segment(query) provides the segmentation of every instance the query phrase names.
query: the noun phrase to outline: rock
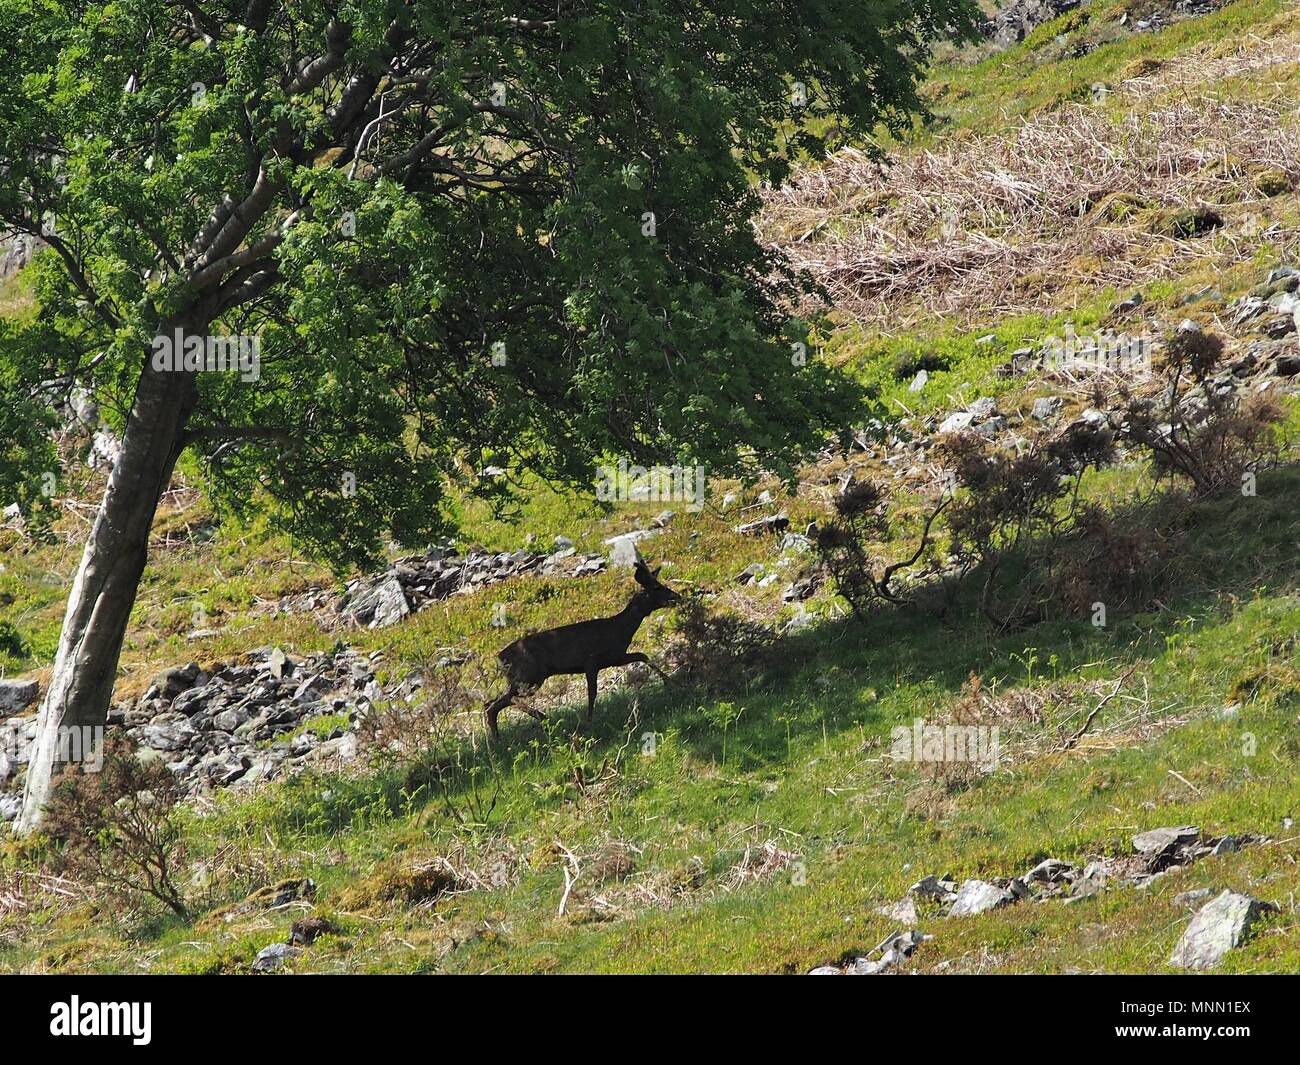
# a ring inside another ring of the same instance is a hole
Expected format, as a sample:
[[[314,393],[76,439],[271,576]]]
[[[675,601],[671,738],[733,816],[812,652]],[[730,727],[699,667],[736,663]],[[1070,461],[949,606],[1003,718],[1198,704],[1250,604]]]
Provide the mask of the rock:
[[[909,385],[908,391],[914,394],[922,391],[927,383],[929,378],[928,372],[922,368],[916,375]]]
[[[873,961],[863,957],[857,958],[845,968],[844,975],[875,975],[911,956],[915,950],[927,937],[917,930],[913,929],[891,937],[884,945],[884,952],[880,958]]]
[[[734,527],[735,532],[742,535],[759,535],[785,532],[789,525],[789,517],[784,514],[778,514],[760,519]]]
[[[153,682],[153,689],[163,701],[170,702],[183,692],[204,683],[209,679],[197,663],[191,662],[184,666],[167,669],[158,675]]]
[[[398,622],[410,614],[410,610],[402,583],[391,573],[347,604],[342,612],[371,629],[384,627]]]
[[[938,429],[938,434],[944,434],[964,431],[970,427],[974,420],[974,415],[969,412],[957,412],[948,416],[940,425]]]
[[[287,962],[297,957],[303,953],[301,948],[285,943],[275,943],[263,949],[257,956],[252,965],[253,970],[259,972],[273,971],[282,967]]]
[[[820,574],[814,574],[793,582],[784,590],[782,598],[784,602],[802,602],[812,597],[818,589],[820,582]]]
[[[286,654],[278,647],[271,650],[265,661],[266,668],[275,679],[282,679],[287,671],[293,671]]]
[[[809,971],[807,975],[814,976],[834,976],[845,975],[838,966],[827,966],[820,966]]]
[[[937,877],[932,874],[921,879],[909,888],[909,895],[924,898],[936,899],[943,902],[951,901],[957,893],[957,887],[954,881],[946,877]]]
[[[1151,859],[1168,856],[1179,846],[1194,842],[1200,837],[1200,828],[1195,826],[1161,827],[1135,836],[1132,840],[1135,851]]]
[[[1253,924],[1268,912],[1276,912],[1276,906],[1226,889],[1222,894],[1202,907],[1192,919],[1169,959],[1169,964],[1174,967],[1202,971],[1216,967],[1227,952],[1245,941]]]
[[[616,568],[634,569],[637,564],[643,560],[636,543],[636,539],[630,536],[620,536],[608,541],[611,545],[608,558],[609,566]]]
[[[1300,355],[1281,354],[1276,358],[1275,373],[1282,377],[1293,377],[1300,373]]]
[[[1070,895],[1066,902],[1073,903],[1094,896],[1104,891],[1107,877],[1099,871],[1093,871],[1074,881],[1071,887]]]
[[[7,823],[16,820],[22,808],[22,800],[20,795],[9,793],[0,793],[0,823]]]
[[[0,680],[0,717],[16,715],[22,713],[35,703],[39,692],[39,684],[33,680]]]
[[[1041,397],[1035,400],[1031,409],[1031,417],[1039,421],[1045,421],[1053,418],[1063,405],[1063,401],[1058,397],[1052,396],[1050,397]]]
[[[1004,7],[991,19],[981,24],[980,29],[983,35],[1001,47],[1008,47],[1022,40],[1038,25],[1050,21],[1079,6],[1080,0],[1015,0]]]
[[[112,469],[120,459],[123,448],[123,444],[120,438],[110,430],[106,428],[100,428],[93,436],[91,447],[86,463],[92,468],[99,468]]]
[[[1024,881],[1047,883],[1055,883],[1072,878],[1076,871],[1075,867],[1069,862],[1049,858],[1044,860],[1030,870],[1024,877]]]
[[[1180,893],[1174,896],[1173,902],[1178,905],[1193,907],[1214,893],[1212,888],[1201,888]]]
[[[1227,835],[1213,842],[1209,853],[1213,856],[1236,852],[1254,842],[1254,837],[1247,834],[1237,834],[1233,835]]]
[[[991,397],[983,397],[968,406],[967,410],[978,422],[992,418],[998,414],[997,404],[995,399]]]
[[[1007,905],[1014,901],[1015,896],[1009,891],[984,881],[972,879],[962,883],[948,916],[952,917],[976,915]]]
[[[906,925],[913,925],[918,922],[919,916],[915,901],[909,896],[897,902],[877,907],[876,912],[881,915]]]

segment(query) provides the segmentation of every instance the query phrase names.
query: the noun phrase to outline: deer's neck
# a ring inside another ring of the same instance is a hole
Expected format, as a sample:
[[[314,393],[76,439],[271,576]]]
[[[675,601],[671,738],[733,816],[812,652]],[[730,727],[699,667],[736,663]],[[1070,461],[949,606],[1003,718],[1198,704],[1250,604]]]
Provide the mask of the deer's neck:
[[[618,617],[622,620],[628,631],[629,641],[646,617],[654,610],[640,595],[635,595]]]

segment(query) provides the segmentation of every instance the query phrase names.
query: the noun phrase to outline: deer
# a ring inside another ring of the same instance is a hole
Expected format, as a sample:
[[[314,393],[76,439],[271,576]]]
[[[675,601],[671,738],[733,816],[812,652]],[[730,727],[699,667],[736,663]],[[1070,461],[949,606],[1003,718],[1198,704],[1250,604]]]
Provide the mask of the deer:
[[[679,594],[658,581],[659,568],[652,572],[643,561],[637,560],[634,577],[640,588],[621,612],[615,615],[561,626],[522,637],[504,648],[498,655],[509,683],[507,691],[484,708],[485,721],[492,743],[499,739],[497,717],[518,695],[535,689],[551,676],[586,674],[588,700],[586,720],[591,722],[596,699],[598,674],[603,669],[640,663],[656,668],[645,654],[627,650],[643,620],[654,611],[676,605],[683,600]],[[525,711],[540,722],[547,717],[541,710],[524,707]]]

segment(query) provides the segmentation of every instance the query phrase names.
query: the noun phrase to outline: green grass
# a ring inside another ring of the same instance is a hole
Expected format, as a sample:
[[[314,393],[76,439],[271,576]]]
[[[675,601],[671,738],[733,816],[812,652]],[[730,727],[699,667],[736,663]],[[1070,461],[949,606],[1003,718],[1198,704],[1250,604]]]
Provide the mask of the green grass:
[[[207,871],[189,890],[199,914],[194,920],[132,915],[89,892],[85,897],[37,896],[28,906],[0,910],[0,972],[241,972],[309,908],[335,926],[289,967],[296,972],[794,972],[867,951],[897,927],[875,911],[929,872],[958,878],[1020,875],[1040,859],[1128,854],[1133,833],[1161,825],[1198,823],[1207,833],[1267,832],[1273,844],[1205,860],[1142,890],[1117,885],[1094,900],[1022,904],[969,920],[926,917],[919,926],[933,937],[907,966],[918,972],[1159,972],[1187,920],[1172,896],[1195,887],[1232,887],[1281,904],[1222,972],[1294,972],[1300,967],[1292,899],[1300,887],[1300,837],[1283,826],[1300,808],[1300,470],[1291,467],[1260,477],[1258,497],[1155,504],[1149,520],[1179,521],[1190,531],[1175,583],[1151,613],[1115,617],[1096,629],[1086,617],[999,635],[976,617],[969,600],[947,626],[918,610],[888,610],[852,623],[827,590],[807,604],[816,624],[782,637],[771,661],[720,690],[621,685],[602,693],[594,723],[582,727],[583,699],[553,681],[551,719],[545,727],[510,711],[502,718],[505,745],[495,758],[482,747],[477,720],[458,722],[413,765],[360,765],[347,773],[309,772],[253,793],[227,792],[183,815],[190,860]],[[308,617],[275,618],[252,609],[258,602],[337,581],[262,526],[219,522],[200,497],[165,510],[124,651],[118,697],[142,692],[159,668],[188,660],[228,661],[254,645],[329,650],[339,637]],[[641,546],[674,585],[778,625],[795,613],[780,592],[804,560],[791,554],[779,581],[765,589],[736,588],[734,576],[753,562],[778,567],[777,545],[733,533],[762,488],[775,490],[794,527],[822,518],[838,462],[806,471],[796,496],[783,497],[775,485],[713,485],[713,506],[691,515],[682,506],[647,504],[602,510],[591,501],[530,484],[517,514],[499,516],[471,500],[459,508],[465,545],[547,550],[558,533],[585,553],[669,508],[680,511],[666,532]],[[822,340],[834,362],[850,367],[890,415],[937,416],[982,395],[996,395],[1003,410],[1025,409],[1041,387],[996,375],[1017,348],[1031,346],[1070,323],[1082,333],[1116,325],[1114,291],[1064,297],[1056,310],[967,328],[936,318],[904,334],[878,335],[841,320]],[[934,75],[944,120],[921,139],[1003,129],[1097,81],[1112,81],[1142,54],[1161,59],[1230,44],[1284,10],[1276,0],[1245,0],[1155,34],[1132,35],[1079,59],[1061,59],[1056,39],[1099,24],[1100,3],[975,66],[949,66]],[[387,680],[427,665],[450,647],[489,659],[502,644],[531,629],[619,610],[631,589],[626,575],[581,580],[520,578],[426,609],[404,624],[342,635],[359,652],[384,650]],[[0,673],[41,672],[55,649],[65,589],[80,556],[77,520],[66,517],[38,544],[12,537],[0,543]],[[974,673],[1007,715],[997,719],[1008,757],[995,773],[969,781],[888,758],[893,728],[951,719]],[[1147,309],[1210,320],[1278,262],[1281,245],[1261,243],[1250,263],[1194,269],[1143,287]],[[1088,477],[1085,498],[1117,502],[1150,489],[1147,471],[1131,465]],[[312,902],[277,910],[240,902],[284,878],[312,877]],[[0,890],[14,870],[38,867],[47,844],[0,841]],[[1110,701],[1074,748],[1061,748],[1118,677],[1133,670],[1121,695]],[[672,637],[673,618],[656,614],[636,645],[655,653]],[[427,870],[443,859],[458,871],[460,891],[433,892]],[[323,736],[346,722],[339,714],[309,721],[302,729]],[[189,641],[197,604],[218,636]],[[491,624],[495,605],[507,603],[511,624],[504,632]],[[907,387],[920,364],[933,367],[919,395]],[[581,868],[560,916],[568,868]],[[727,514],[716,501],[729,490],[741,498]],[[885,549],[902,552],[914,521]],[[1188,295],[1213,287],[1217,295],[1183,306]],[[92,480],[68,490],[93,498]]]

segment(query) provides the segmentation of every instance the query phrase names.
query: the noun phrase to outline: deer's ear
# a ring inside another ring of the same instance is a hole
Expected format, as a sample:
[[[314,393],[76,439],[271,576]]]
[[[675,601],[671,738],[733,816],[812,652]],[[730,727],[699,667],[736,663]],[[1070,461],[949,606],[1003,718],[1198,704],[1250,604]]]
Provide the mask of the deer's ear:
[[[644,586],[653,581],[653,576],[643,561],[638,560],[635,564],[635,569],[634,576],[636,581]]]
[[[654,570],[651,575],[657,579],[658,575],[662,568],[662,564]]]

